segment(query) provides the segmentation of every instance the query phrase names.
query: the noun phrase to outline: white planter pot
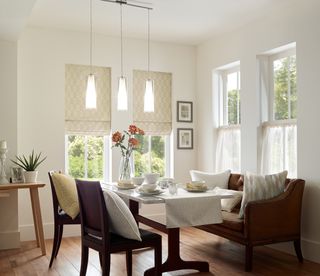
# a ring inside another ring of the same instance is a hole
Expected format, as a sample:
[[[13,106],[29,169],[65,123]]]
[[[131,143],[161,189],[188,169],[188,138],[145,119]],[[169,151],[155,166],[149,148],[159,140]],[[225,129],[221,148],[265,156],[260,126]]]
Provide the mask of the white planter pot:
[[[24,182],[27,183],[33,183],[37,181],[37,179],[38,171],[24,171]]]

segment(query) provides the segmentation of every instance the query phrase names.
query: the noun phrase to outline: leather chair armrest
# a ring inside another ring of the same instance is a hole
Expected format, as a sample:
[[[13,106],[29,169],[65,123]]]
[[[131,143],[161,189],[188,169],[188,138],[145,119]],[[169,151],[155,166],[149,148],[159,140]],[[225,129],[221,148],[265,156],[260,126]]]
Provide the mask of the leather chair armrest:
[[[302,199],[305,181],[300,179],[294,179],[289,182],[285,192],[274,198],[266,200],[253,201],[246,204],[244,219],[244,229],[246,238],[250,241],[271,241],[287,237],[300,235],[300,227],[301,213]]]

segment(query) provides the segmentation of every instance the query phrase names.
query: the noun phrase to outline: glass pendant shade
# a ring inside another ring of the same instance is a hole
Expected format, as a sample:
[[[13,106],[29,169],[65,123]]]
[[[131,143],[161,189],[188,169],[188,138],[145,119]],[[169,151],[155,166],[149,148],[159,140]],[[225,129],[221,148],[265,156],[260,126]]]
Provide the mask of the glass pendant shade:
[[[144,112],[154,112],[154,97],[153,84],[153,80],[149,79],[147,80],[146,81],[145,89],[144,100]]]
[[[117,105],[117,109],[120,110],[127,110],[128,108],[127,90],[126,82],[126,78],[124,77],[120,77],[119,80],[118,90]]]
[[[97,97],[95,83],[95,76],[92,74],[91,73],[88,77],[87,83],[86,98],[86,109],[95,109],[96,107]]]

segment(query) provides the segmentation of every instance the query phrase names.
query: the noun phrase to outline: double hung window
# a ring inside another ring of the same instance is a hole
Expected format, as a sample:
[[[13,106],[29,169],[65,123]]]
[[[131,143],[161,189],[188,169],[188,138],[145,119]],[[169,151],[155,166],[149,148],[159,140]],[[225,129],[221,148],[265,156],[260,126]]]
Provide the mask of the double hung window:
[[[240,163],[240,138],[240,128],[241,116],[240,109],[241,105],[240,96],[240,67],[236,66],[225,70],[221,70],[218,72],[219,92],[219,123],[217,144],[216,151],[216,170],[219,171],[230,169],[239,173],[241,168]]]
[[[269,78],[270,82],[269,99],[269,120],[263,123],[262,128],[263,134],[261,164],[262,173],[267,174],[275,173],[284,170],[288,170],[288,177],[297,177],[297,127],[296,123],[297,113],[297,107],[296,60],[295,49],[285,51],[269,56]]]

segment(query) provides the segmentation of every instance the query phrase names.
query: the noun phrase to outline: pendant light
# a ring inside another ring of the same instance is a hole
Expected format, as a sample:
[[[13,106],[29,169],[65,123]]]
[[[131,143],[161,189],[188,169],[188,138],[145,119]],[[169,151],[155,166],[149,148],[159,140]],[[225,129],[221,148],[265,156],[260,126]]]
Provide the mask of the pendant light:
[[[148,15],[148,78],[146,81],[145,85],[144,104],[144,112],[154,112],[154,85],[153,81],[150,77],[150,9],[147,9]]]
[[[96,104],[97,98],[95,82],[95,77],[93,73],[92,72],[92,0],[90,0],[90,73],[87,80],[86,99],[86,109],[96,109]]]
[[[122,4],[120,4],[120,29],[121,49],[121,75],[119,79],[118,87],[117,104],[117,109],[120,110],[127,110],[128,108],[128,101],[126,79],[123,75],[123,45],[122,26]]]

